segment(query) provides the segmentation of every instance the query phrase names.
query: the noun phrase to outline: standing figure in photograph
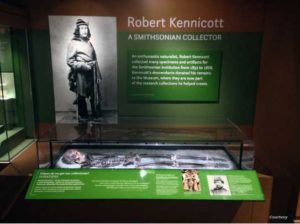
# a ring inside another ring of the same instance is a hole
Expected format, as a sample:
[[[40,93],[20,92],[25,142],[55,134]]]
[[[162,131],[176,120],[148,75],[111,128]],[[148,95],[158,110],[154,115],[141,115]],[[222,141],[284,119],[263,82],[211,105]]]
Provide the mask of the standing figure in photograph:
[[[93,46],[90,41],[91,33],[90,34],[89,24],[81,19],[76,20],[76,26],[73,37],[68,47],[67,56],[67,64],[70,68],[68,76],[70,90],[76,93],[77,97],[74,103],[78,105],[79,122],[86,122],[89,120],[89,116],[87,106],[86,99],[89,99],[91,107],[92,113],[92,119],[98,122],[101,118],[101,101],[100,82],[102,79],[100,71],[97,60],[96,54]]]
[[[195,192],[201,191],[199,175],[197,170],[184,170],[182,174],[183,182],[182,180],[183,185],[183,189],[186,191]]]

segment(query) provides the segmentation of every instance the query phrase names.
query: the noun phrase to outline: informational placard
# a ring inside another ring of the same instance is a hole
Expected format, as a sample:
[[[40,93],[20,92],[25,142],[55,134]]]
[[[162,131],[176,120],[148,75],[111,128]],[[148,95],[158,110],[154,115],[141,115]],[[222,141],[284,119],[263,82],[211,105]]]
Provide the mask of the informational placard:
[[[146,170],[130,169],[126,170],[108,169],[40,169],[35,171],[25,199],[171,199],[194,200],[265,200],[255,171],[248,171],[232,170],[228,171],[212,170]]]
[[[130,101],[194,101],[217,102],[219,98],[220,75],[221,57],[221,52],[207,51],[129,51],[127,56],[129,68],[128,75],[128,95]]]

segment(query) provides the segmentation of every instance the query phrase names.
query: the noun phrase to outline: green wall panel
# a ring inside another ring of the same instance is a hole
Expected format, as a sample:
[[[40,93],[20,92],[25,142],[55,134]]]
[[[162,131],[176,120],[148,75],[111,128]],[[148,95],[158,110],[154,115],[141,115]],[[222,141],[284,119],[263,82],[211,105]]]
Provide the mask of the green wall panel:
[[[1,68],[2,72],[12,72],[13,70],[12,56],[11,47],[10,28],[7,26],[0,25],[0,58]]]
[[[118,100],[119,116],[133,116],[182,117],[222,117],[229,118],[239,125],[249,125],[253,124],[256,100],[256,95],[260,61],[260,56],[262,33],[221,33],[223,41],[196,41],[192,42],[176,41],[128,41],[128,32],[118,32]],[[127,96],[127,50],[162,50],[182,50],[191,51],[195,50],[206,51],[221,51],[222,57],[220,88],[220,95],[219,102],[215,103],[144,103],[130,103]],[[31,30],[31,53],[34,90],[38,122],[46,123],[55,122],[53,85],[49,34],[49,30]]]
[[[37,122],[46,123],[50,123],[55,122],[55,115],[53,85],[51,61],[50,43],[49,36],[49,32],[44,30],[31,30],[31,42],[31,67],[32,73],[33,89],[35,105],[35,109],[37,114],[36,118]]]
[[[118,37],[118,79],[119,115],[124,116],[159,116],[190,117],[222,117],[229,118],[238,124],[253,124],[255,107],[260,58],[260,54],[262,35],[261,33],[222,33],[222,41],[193,41],[132,41],[128,40],[129,32],[119,32]],[[127,58],[127,51],[132,50],[179,50],[193,51],[197,50],[202,51],[222,51],[222,64],[220,86],[220,96],[219,103],[129,103],[127,96],[127,60],[123,60]]]
[[[27,39],[26,37],[27,33],[25,29],[12,28],[11,32],[12,36],[13,66],[14,65],[15,80],[17,100],[18,125],[19,126],[25,127],[26,131],[26,137],[34,137],[34,129],[35,131],[34,122],[33,100],[32,97],[32,87],[30,73],[29,57],[28,52]]]

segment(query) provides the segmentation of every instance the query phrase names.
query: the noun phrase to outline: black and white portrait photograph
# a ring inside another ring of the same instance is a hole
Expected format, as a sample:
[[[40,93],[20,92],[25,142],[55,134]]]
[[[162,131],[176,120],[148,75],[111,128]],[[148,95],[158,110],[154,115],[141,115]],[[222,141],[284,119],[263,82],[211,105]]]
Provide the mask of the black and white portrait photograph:
[[[117,62],[116,17],[76,16],[49,16],[49,23],[53,79],[55,102],[56,123],[85,123],[89,122],[102,123],[117,123]]]
[[[223,175],[209,175],[207,176],[208,182],[210,195],[231,195],[231,194],[228,182],[227,177]]]

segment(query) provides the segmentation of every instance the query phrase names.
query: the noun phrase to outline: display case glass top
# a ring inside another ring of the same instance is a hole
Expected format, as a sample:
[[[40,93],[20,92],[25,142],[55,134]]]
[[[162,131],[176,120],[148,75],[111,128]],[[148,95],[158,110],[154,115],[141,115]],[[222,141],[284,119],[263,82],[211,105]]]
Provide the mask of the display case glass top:
[[[234,123],[227,119],[211,118],[194,119],[180,118],[140,118],[124,117],[118,119],[118,124],[85,123],[73,124],[56,124],[46,133],[39,139],[42,141],[49,141],[47,140],[58,141],[84,142],[88,141],[103,142],[132,142],[153,143],[157,142],[162,143],[173,143],[208,142],[242,142],[248,139]]]

